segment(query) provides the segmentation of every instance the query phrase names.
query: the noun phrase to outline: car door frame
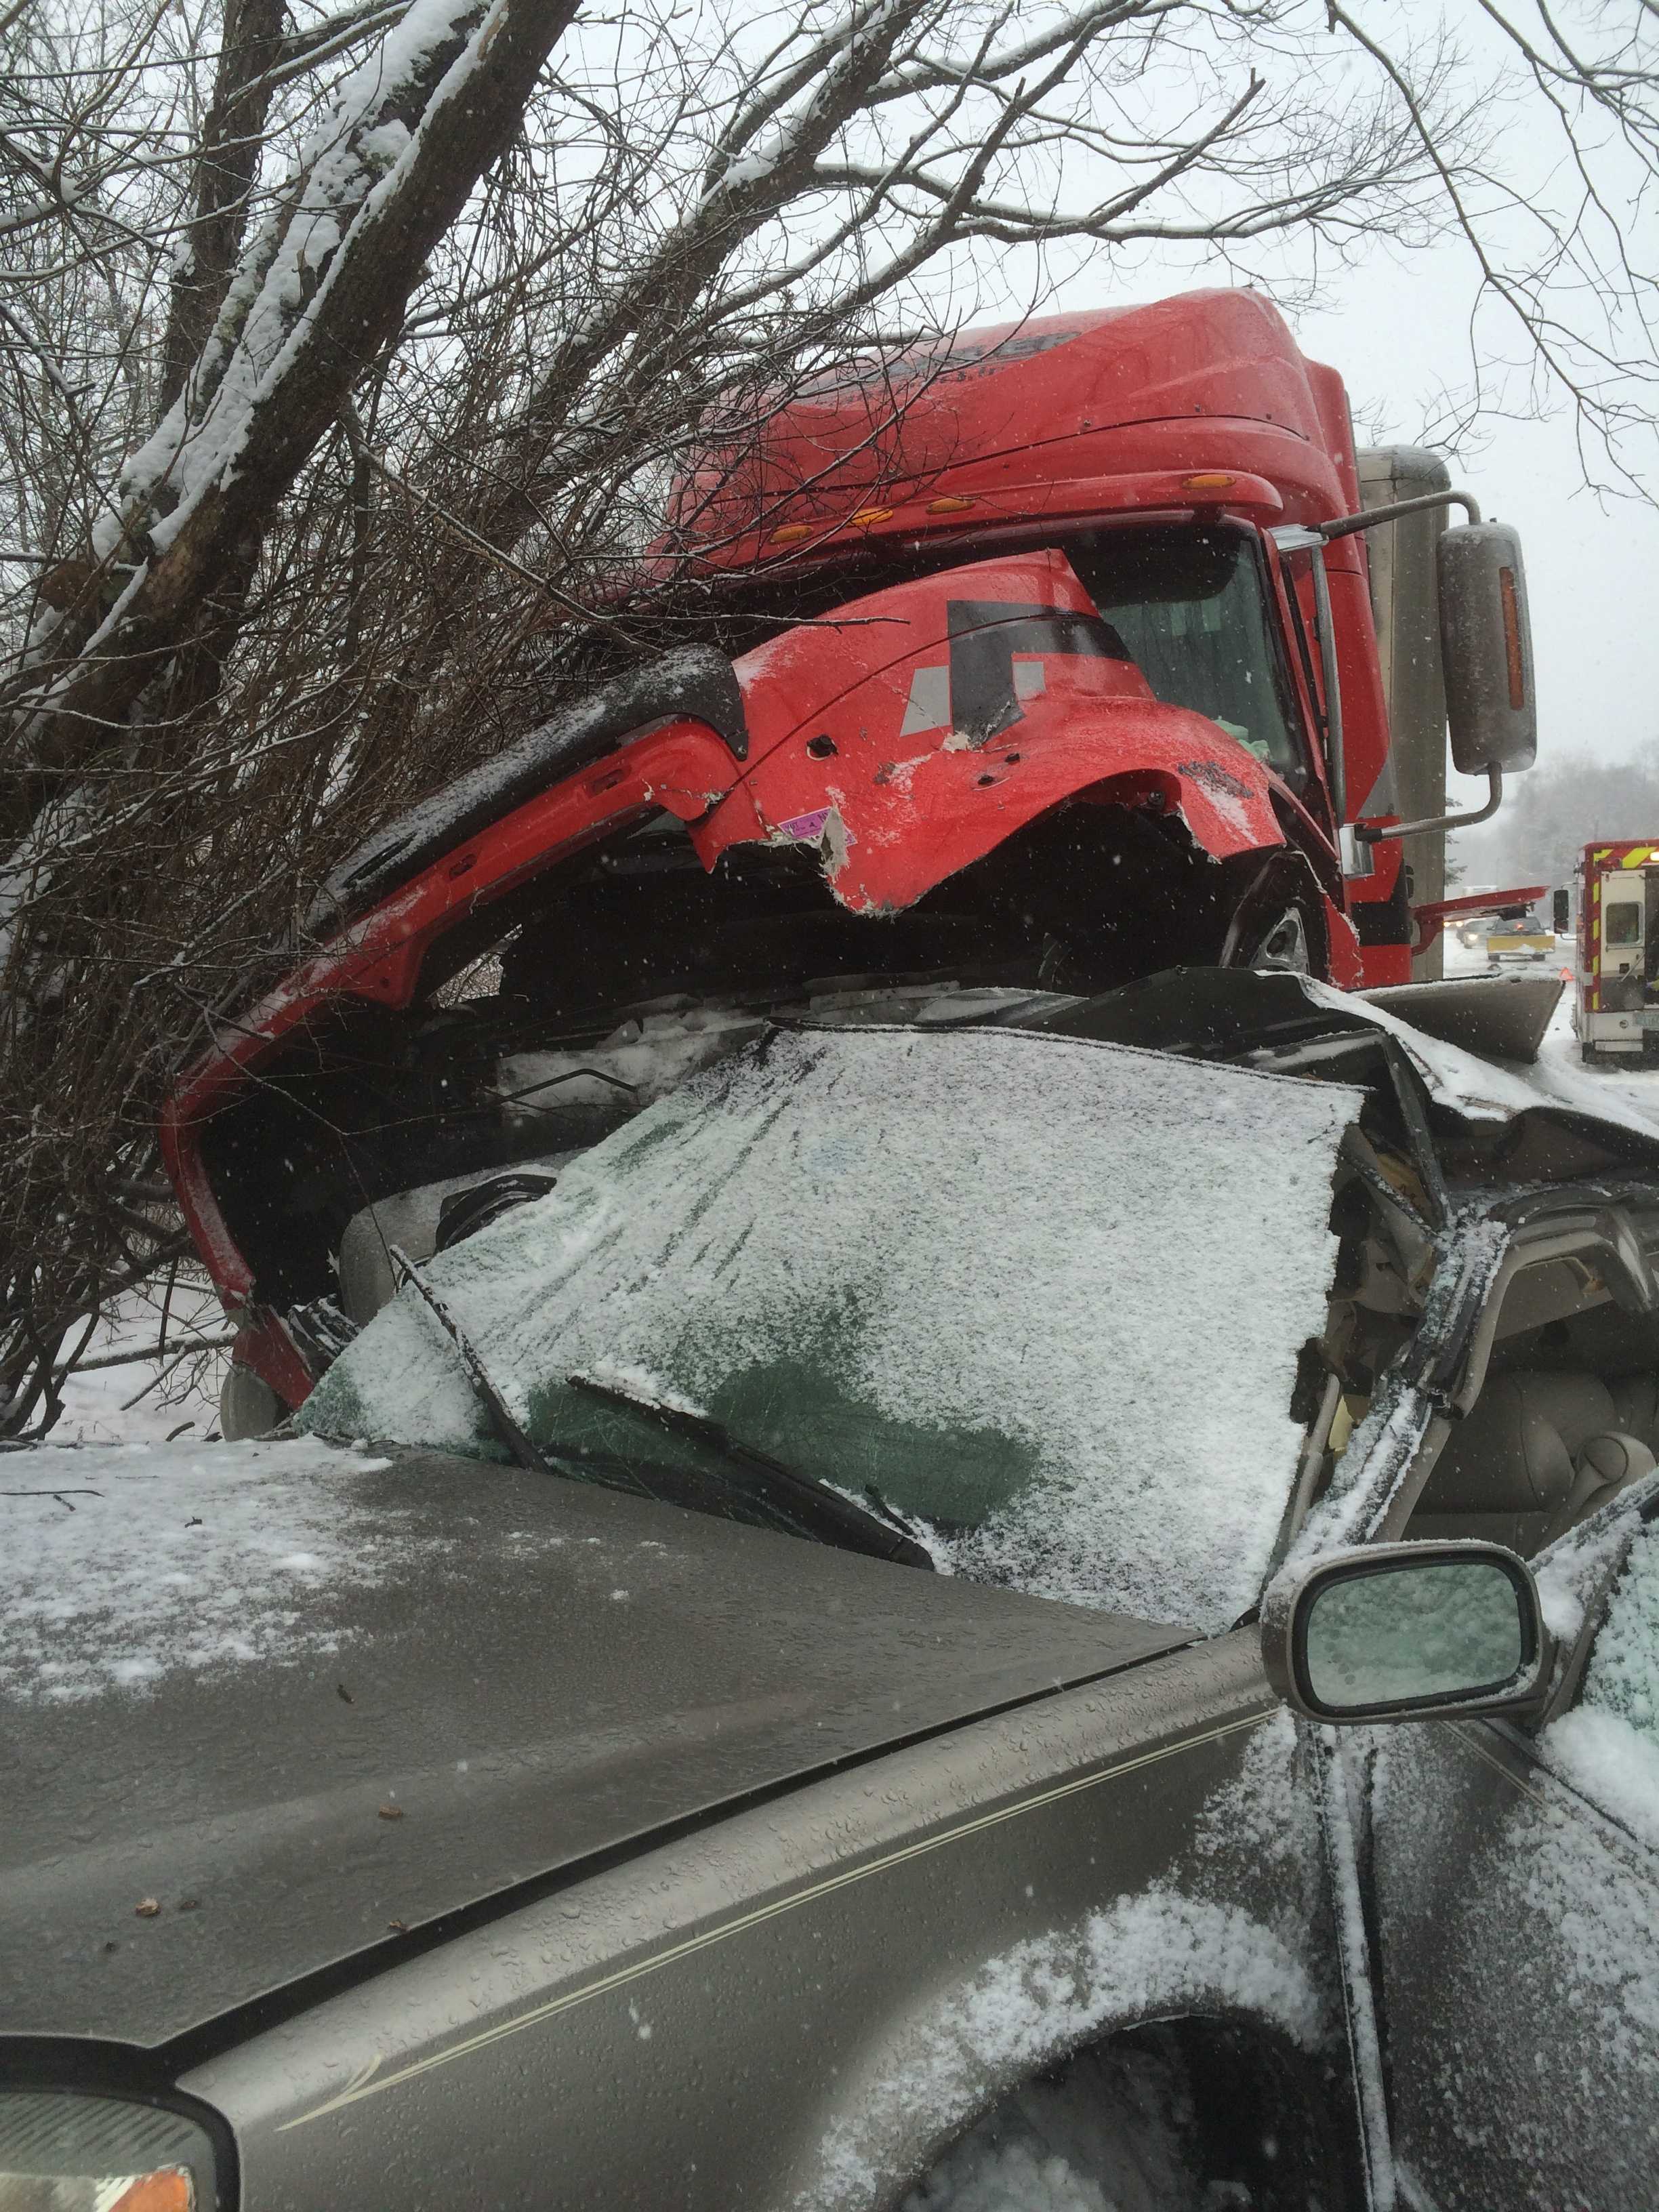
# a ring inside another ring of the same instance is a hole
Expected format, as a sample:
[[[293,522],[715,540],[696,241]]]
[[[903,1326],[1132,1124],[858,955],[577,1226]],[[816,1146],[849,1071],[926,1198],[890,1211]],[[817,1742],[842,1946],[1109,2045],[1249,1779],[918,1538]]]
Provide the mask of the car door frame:
[[[1289,1559],[1312,1555],[1336,1542],[1394,1540],[1401,1536],[1453,1427],[1483,1389],[1507,1290],[1520,1273],[1554,1259],[1595,1256],[1617,1303],[1637,1312],[1659,1313],[1659,1208],[1650,1185],[1623,1179],[1502,1200],[1464,1224],[1492,1224],[1498,1235],[1457,1239],[1429,1289],[1425,1318],[1374,1401],[1359,1464],[1323,1516],[1316,1511],[1290,1546]],[[1377,1810],[1370,1759],[1360,1768],[1334,1730],[1321,1730],[1325,1780],[1319,1794],[1322,1827],[1334,1885],[1352,1869],[1356,1912],[1337,1916],[1340,1959],[1370,2201],[1380,2208],[1401,2202],[1417,2212],[1438,2212],[1434,2197],[1395,2154],[1401,2116],[1391,2041],[1385,1931],[1377,1887]],[[1498,1774],[1529,1765],[1575,1799],[1592,1820],[1609,1817],[1534,1753],[1535,1737],[1510,1721],[1450,1722]],[[1548,1697],[1534,1727],[1537,1735],[1576,1695],[1598,1619],[1616,1580],[1625,1547],[1602,1575],[1574,1644],[1559,1653]],[[1659,1518],[1659,1474],[1640,1486],[1642,1498]],[[1616,1499],[1590,1519],[1593,1524],[1629,1510],[1633,1499]],[[1376,2089],[1368,2094],[1365,2075],[1374,2063]],[[1620,1829],[1632,1848],[1645,1848]]]

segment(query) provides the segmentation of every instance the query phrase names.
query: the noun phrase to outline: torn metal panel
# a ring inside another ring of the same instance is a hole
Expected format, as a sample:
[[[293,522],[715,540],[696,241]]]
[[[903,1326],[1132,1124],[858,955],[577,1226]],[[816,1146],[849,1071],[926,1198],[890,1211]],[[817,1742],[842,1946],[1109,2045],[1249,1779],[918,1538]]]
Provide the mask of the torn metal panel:
[[[1358,994],[1368,1002],[1399,1018],[1425,1035],[1478,1054],[1530,1064],[1534,1061],[1565,987],[1564,976],[1511,975],[1448,979],[1383,987]]]

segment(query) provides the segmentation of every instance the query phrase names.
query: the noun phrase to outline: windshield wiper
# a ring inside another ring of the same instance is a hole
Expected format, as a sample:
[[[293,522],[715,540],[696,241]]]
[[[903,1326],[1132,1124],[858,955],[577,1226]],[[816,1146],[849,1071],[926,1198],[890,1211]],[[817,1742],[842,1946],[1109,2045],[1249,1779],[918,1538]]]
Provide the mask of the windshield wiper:
[[[630,1466],[624,1477],[610,1460],[596,1459],[578,1447],[562,1445],[544,1450],[518,1424],[466,1331],[412,1260],[394,1243],[386,1249],[404,1283],[415,1289],[455,1347],[470,1385],[484,1411],[489,1425],[520,1467],[544,1474],[561,1475],[560,1460],[574,1462],[583,1468],[587,1480],[657,1502],[701,1508],[725,1494],[706,1479],[674,1471],[666,1487],[652,1485]]]
[[[933,1569],[932,1555],[906,1531],[895,1511],[880,1500],[881,1514],[865,1509],[730,1437],[719,1422],[617,1390],[578,1374],[568,1378],[573,1386],[634,1413],[644,1412],[664,1425],[693,1436],[727,1460],[755,1468],[763,1480],[744,1482],[684,1468],[653,1471],[664,1479],[649,1481],[630,1462],[624,1480],[607,1459],[571,1446],[539,1447],[517,1422],[464,1327],[412,1260],[395,1244],[388,1254],[403,1279],[421,1297],[457,1351],[470,1384],[492,1428],[521,1468],[556,1476],[561,1458],[580,1467],[587,1479],[659,1502],[702,1510],[727,1508],[734,1493],[763,1507],[776,1522],[798,1534],[892,1561]]]
[[[455,1347],[470,1384],[484,1409],[493,1429],[520,1467],[547,1472],[546,1464],[537,1446],[516,1422],[466,1332],[411,1259],[397,1244],[388,1244],[386,1253],[403,1281],[416,1291]]]
[[[733,1466],[747,1470],[743,1481],[730,1484],[767,1509],[778,1522],[804,1534],[868,1555],[933,1571],[935,1564],[931,1553],[908,1529],[891,1507],[866,1508],[736,1437],[715,1417],[675,1407],[599,1382],[587,1373],[574,1373],[566,1378],[569,1386],[606,1402],[647,1416],[665,1428],[706,1445]]]

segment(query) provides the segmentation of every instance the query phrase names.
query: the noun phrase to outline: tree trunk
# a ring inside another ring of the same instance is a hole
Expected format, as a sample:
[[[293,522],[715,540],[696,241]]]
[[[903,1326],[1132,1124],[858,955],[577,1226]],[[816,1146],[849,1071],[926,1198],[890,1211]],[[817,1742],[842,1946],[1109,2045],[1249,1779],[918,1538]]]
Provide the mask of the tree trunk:
[[[272,71],[283,51],[286,0],[224,0],[222,48],[212,102],[203,123],[189,252],[171,279],[168,321],[163,350],[161,404],[169,408],[184,387],[191,367],[202,353],[224,301],[241,251],[246,224],[249,195],[256,178],[267,118],[276,82]]]

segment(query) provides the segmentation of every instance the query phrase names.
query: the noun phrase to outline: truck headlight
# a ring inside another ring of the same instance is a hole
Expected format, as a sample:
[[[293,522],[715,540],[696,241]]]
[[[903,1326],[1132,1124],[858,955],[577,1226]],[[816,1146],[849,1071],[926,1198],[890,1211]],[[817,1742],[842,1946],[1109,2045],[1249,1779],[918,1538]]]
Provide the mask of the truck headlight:
[[[213,2212],[216,2202],[212,2143],[204,2128],[179,2112],[113,2096],[58,2091],[0,2089],[0,2212]]]

